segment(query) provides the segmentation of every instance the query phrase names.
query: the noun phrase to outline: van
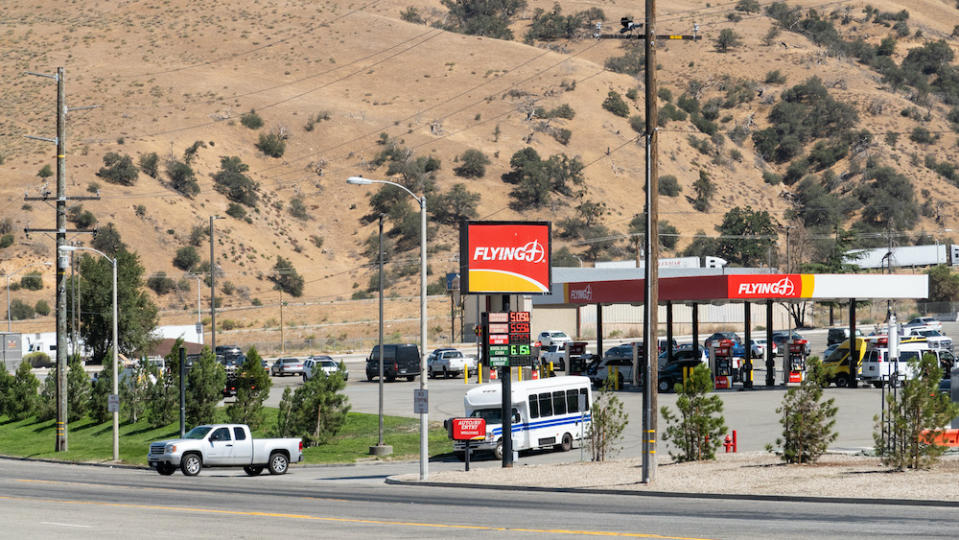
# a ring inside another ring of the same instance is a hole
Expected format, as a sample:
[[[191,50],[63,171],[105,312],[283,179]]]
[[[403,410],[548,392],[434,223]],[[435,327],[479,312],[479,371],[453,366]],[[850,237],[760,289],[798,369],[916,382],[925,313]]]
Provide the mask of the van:
[[[409,381],[413,381],[421,372],[420,360],[421,360],[417,344],[383,344],[383,375],[385,380],[391,382],[400,377],[404,377]],[[379,375],[379,345],[373,347],[366,364],[366,377],[369,382]]]
[[[927,354],[935,355],[939,361],[940,367],[947,373],[955,364],[955,356],[949,351],[938,349],[929,349],[927,343],[900,343],[898,365],[888,357],[888,347],[878,347],[869,350],[863,360],[862,379],[870,383],[877,388],[891,380],[898,367],[898,381],[914,378],[915,374],[910,362],[917,362],[923,356]]]
[[[825,377],[825,386],[834,383],[839,387],[848,387],[850,370],[850,340],[846,339],[822,361],[822,366]],[[867,342],[862,338],[855,339],[858,356],[856,363],[856,373],[858,379],[863,369],[863,359],[867,351]]]

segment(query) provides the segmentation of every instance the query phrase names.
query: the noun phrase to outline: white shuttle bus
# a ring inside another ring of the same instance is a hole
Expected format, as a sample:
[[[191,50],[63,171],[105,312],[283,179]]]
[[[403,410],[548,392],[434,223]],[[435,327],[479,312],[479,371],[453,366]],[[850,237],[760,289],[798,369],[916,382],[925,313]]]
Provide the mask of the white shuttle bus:
[[[592,401],[591,382],[586,376],[561,376],[512,383],[512,429],[513,447],[514,451],[552,447],[564,451],[571,450],[574,441],[582,441],[582,436],[588,436],[591,421],[590,408]],[[502,412],[501,381],[480,385],[468,391],[464,399],[466,416],[486,419],[486,437],[482,440],[475,440],[470,443],[472,449],[492,451],[498,460],[502,458]],[[465,455],[465,442],[455,441],[454,450],[459,457]]]

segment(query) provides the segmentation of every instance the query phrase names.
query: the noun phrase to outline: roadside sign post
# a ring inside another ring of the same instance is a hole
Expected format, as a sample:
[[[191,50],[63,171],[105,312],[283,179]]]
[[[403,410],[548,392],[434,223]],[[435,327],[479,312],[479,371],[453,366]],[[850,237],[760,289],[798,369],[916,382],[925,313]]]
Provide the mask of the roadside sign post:
[[[414,414],[428,414],[428,390],[420,389],[414,389]]]
[[[108,412],[119,412],[119,395],[115,394],[110,394],[108,397]]]
[[[486,435],[486,421],[482,418],[474,418],[452,418],[448,424],[449,434],[450,438],[456,441],[465,441],[465,469],[468,473],[470,469],[471,440],[476,439],[485,439]]]

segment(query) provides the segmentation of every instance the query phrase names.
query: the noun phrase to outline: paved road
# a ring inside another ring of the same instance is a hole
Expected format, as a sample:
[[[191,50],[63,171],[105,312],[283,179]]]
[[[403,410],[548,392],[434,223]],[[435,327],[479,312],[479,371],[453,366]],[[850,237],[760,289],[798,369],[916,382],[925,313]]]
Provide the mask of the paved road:
[[[310,468],[293,468],[287,476],[250,478],[235,470],[204,471],[199,477],[158,477],[154,472],[0,460],[0,517],[5,538],[69,538],[99,540],[106,538],[440,538],[557,538],[595,536],[686,538],[953,538],[959,526],[959,517],[953,509],[932,507],[717,500],[481,490],[385,485],[382,479],[403,464]]]

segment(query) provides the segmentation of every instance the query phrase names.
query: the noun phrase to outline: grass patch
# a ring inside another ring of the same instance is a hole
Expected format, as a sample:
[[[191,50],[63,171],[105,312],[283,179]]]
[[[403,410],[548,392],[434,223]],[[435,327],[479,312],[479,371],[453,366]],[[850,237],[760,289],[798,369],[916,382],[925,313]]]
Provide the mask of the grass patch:
[[[55,452],[54,420],[38,422],[34,419],[15,421],[0,415],[0,454],[12,456],[61,460],[71,462],[106,462],[112,460],[112,422],[97,424],[88,418],[70,423],[68,435],[69,452]],[[347,421],[340,433],[329,444],[304,449],[304,463],[352,463],[359,459],[369,457],[369,446],[377,444],[378,434],[378,418],[376,414],[349,413]],[[145,465],[149,443],[179,436],[179,422],[153,429],[144,420],[134,424],[120,423],[120,458],[122,463]],[[384,416],[384,442],[393,446],[393,454],[390,459],[411,459],[419,455],[419,420],[405,417]],[[432,423],[429,435],[430,456],[440,455],[452,452],[452,444],[440,423]],[[264,427],[254,432],[254,437],[266,437],[276,421],[277,408],[267,408]],[[217,409],[216,422],[227,422],[223,407]]]

